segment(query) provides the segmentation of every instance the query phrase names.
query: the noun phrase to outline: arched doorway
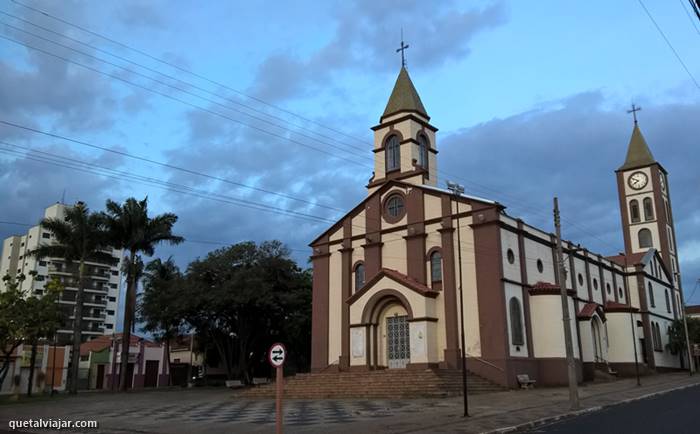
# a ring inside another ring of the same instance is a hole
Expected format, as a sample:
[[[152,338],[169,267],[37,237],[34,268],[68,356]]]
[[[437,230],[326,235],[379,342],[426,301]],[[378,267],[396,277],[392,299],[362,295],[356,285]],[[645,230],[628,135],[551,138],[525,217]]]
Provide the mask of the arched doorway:
[[[370,324],[371,334],[371,345],[372,365],[376,367],[386,367],[392,369],[398,369],[405,368],[410,362],[410,322],[413,316],[408,300],[399,291],[386,289],[377,293],[368,301],[363,310],[363,319],[365,323]]]

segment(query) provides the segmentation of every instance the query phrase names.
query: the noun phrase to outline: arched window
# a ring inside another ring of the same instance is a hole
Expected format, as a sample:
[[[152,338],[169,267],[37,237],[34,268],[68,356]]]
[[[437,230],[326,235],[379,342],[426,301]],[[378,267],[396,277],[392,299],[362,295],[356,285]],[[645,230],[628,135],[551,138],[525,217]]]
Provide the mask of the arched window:
[[[516,297],[512,297],[509,301],[510,322],[511,328],[511,344],[517,346],[524,345],[524,338],[522,316],[522,311],[520,301]]]
[[[429,146],[427,138],[421,133],[418,137],[418,146],[419,150],[418,161],[419,166],[427,170],[428,168],[428,152]]]
[[[650,230],[646,228],[642,228],[638,233],[638,237],[639,247],[642,248],[648,248],[652,247],[652,235]]]
[[[652,321],[651,323],[652,343],[653,349],[656,350],[658,349],[658,344],[656,327],[656,323]]]
[[[389,216],[392,220],[400,218],[403,214],[404,208],[404,203],[402,198],[399,194],[394,194],[387,200],[386,205],[386,210]]]
[[[652,199],[648,197],[643,199],[644,216],[645,220],[652,220],[654,219],[654,215],[652,203]]]
[[[669,314],[671,312],[671,308],[669,294],[668,290],[666,288],[665,293],[665,297],[666,309]]]
[[[365,269],[364,264],[360,263],[355,267],[355,291],[357,291],[364,286],[365,282]]]
[[[442,272],[441,255],[439,251],[435,251],[430,255],[431,277],[431,282],[442,282]]]
[[[649,281],[648,286],[649,303],[651,307],[655,307],[655,303],[654,296],[653,288],[651,282],[650,283]]]
[[[393,170],[400,169],[400,146],[399,139],[397,135],[391,135],[385,143],[385,147],[386,169],[387,172]]]
[[[638,200],[634,199],[630,201],[630,212],[631,220],[633,223],[641,221],[640,220],[640,216]]]

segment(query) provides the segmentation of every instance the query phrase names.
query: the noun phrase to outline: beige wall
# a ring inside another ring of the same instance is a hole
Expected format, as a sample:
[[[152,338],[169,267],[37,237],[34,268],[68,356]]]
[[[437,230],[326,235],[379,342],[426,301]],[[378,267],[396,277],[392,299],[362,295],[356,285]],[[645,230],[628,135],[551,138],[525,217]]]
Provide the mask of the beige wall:
[[[341,353],[341,310],[343,301],[342,298],[342,274],[340,244],[337,244],[331,247],[329,282],[329,313],[328,324],[329,328],[328,339],[328,364],[338,364]]]

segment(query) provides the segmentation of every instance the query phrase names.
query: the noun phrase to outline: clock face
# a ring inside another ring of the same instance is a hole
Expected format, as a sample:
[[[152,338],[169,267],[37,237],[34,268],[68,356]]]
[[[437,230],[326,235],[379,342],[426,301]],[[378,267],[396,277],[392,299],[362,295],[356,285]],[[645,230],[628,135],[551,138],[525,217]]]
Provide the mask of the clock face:
[[[646,186],[648,182],[648,178],[646,174],[642,172],[634,172],[628,179],[628,185],[632,188],[636,190],[640,190]]]

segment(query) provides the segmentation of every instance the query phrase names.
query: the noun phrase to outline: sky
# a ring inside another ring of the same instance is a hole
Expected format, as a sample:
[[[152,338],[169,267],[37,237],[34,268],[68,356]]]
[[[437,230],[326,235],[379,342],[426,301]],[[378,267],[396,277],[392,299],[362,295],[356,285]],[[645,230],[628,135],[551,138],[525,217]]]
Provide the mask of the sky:
[[[308,267],[309,242],[365,197],[372,168],[372,126],[378,123],[402,61],[396,50],[404,34],[408,70],[438,133],[438,169],[466,187],[466,193],[497,200],[507,206],[507,212],[547,231],[552,231],[551,197],[559,196],[565,237],[607,256],[623,250],[615,171],[623,162],[633,123],[626,111],[633,102],[641,107],[639,123],[653,154],[668,172],[686,301],[700,304],[700,227],[698,153],[700,130],[700,20],[692,16],[687,1],[635,0],[570,2],[553,1],[372,1],[368,0],[276,2],[182,1],[56,1],[4,0],[0,10],[0,222],[0,239],[21,232],[41,219],[44,208],[64,198],[68,204],[82,199],[92,210],[103,210],[105,201],[148,196],[152,213],[173,212],[180,216],[174,230],[189,241],[177,247],[159,246],[155,256],[174,258],[181,267],[212,250],[241,241],[283,240],[301,266]]]

